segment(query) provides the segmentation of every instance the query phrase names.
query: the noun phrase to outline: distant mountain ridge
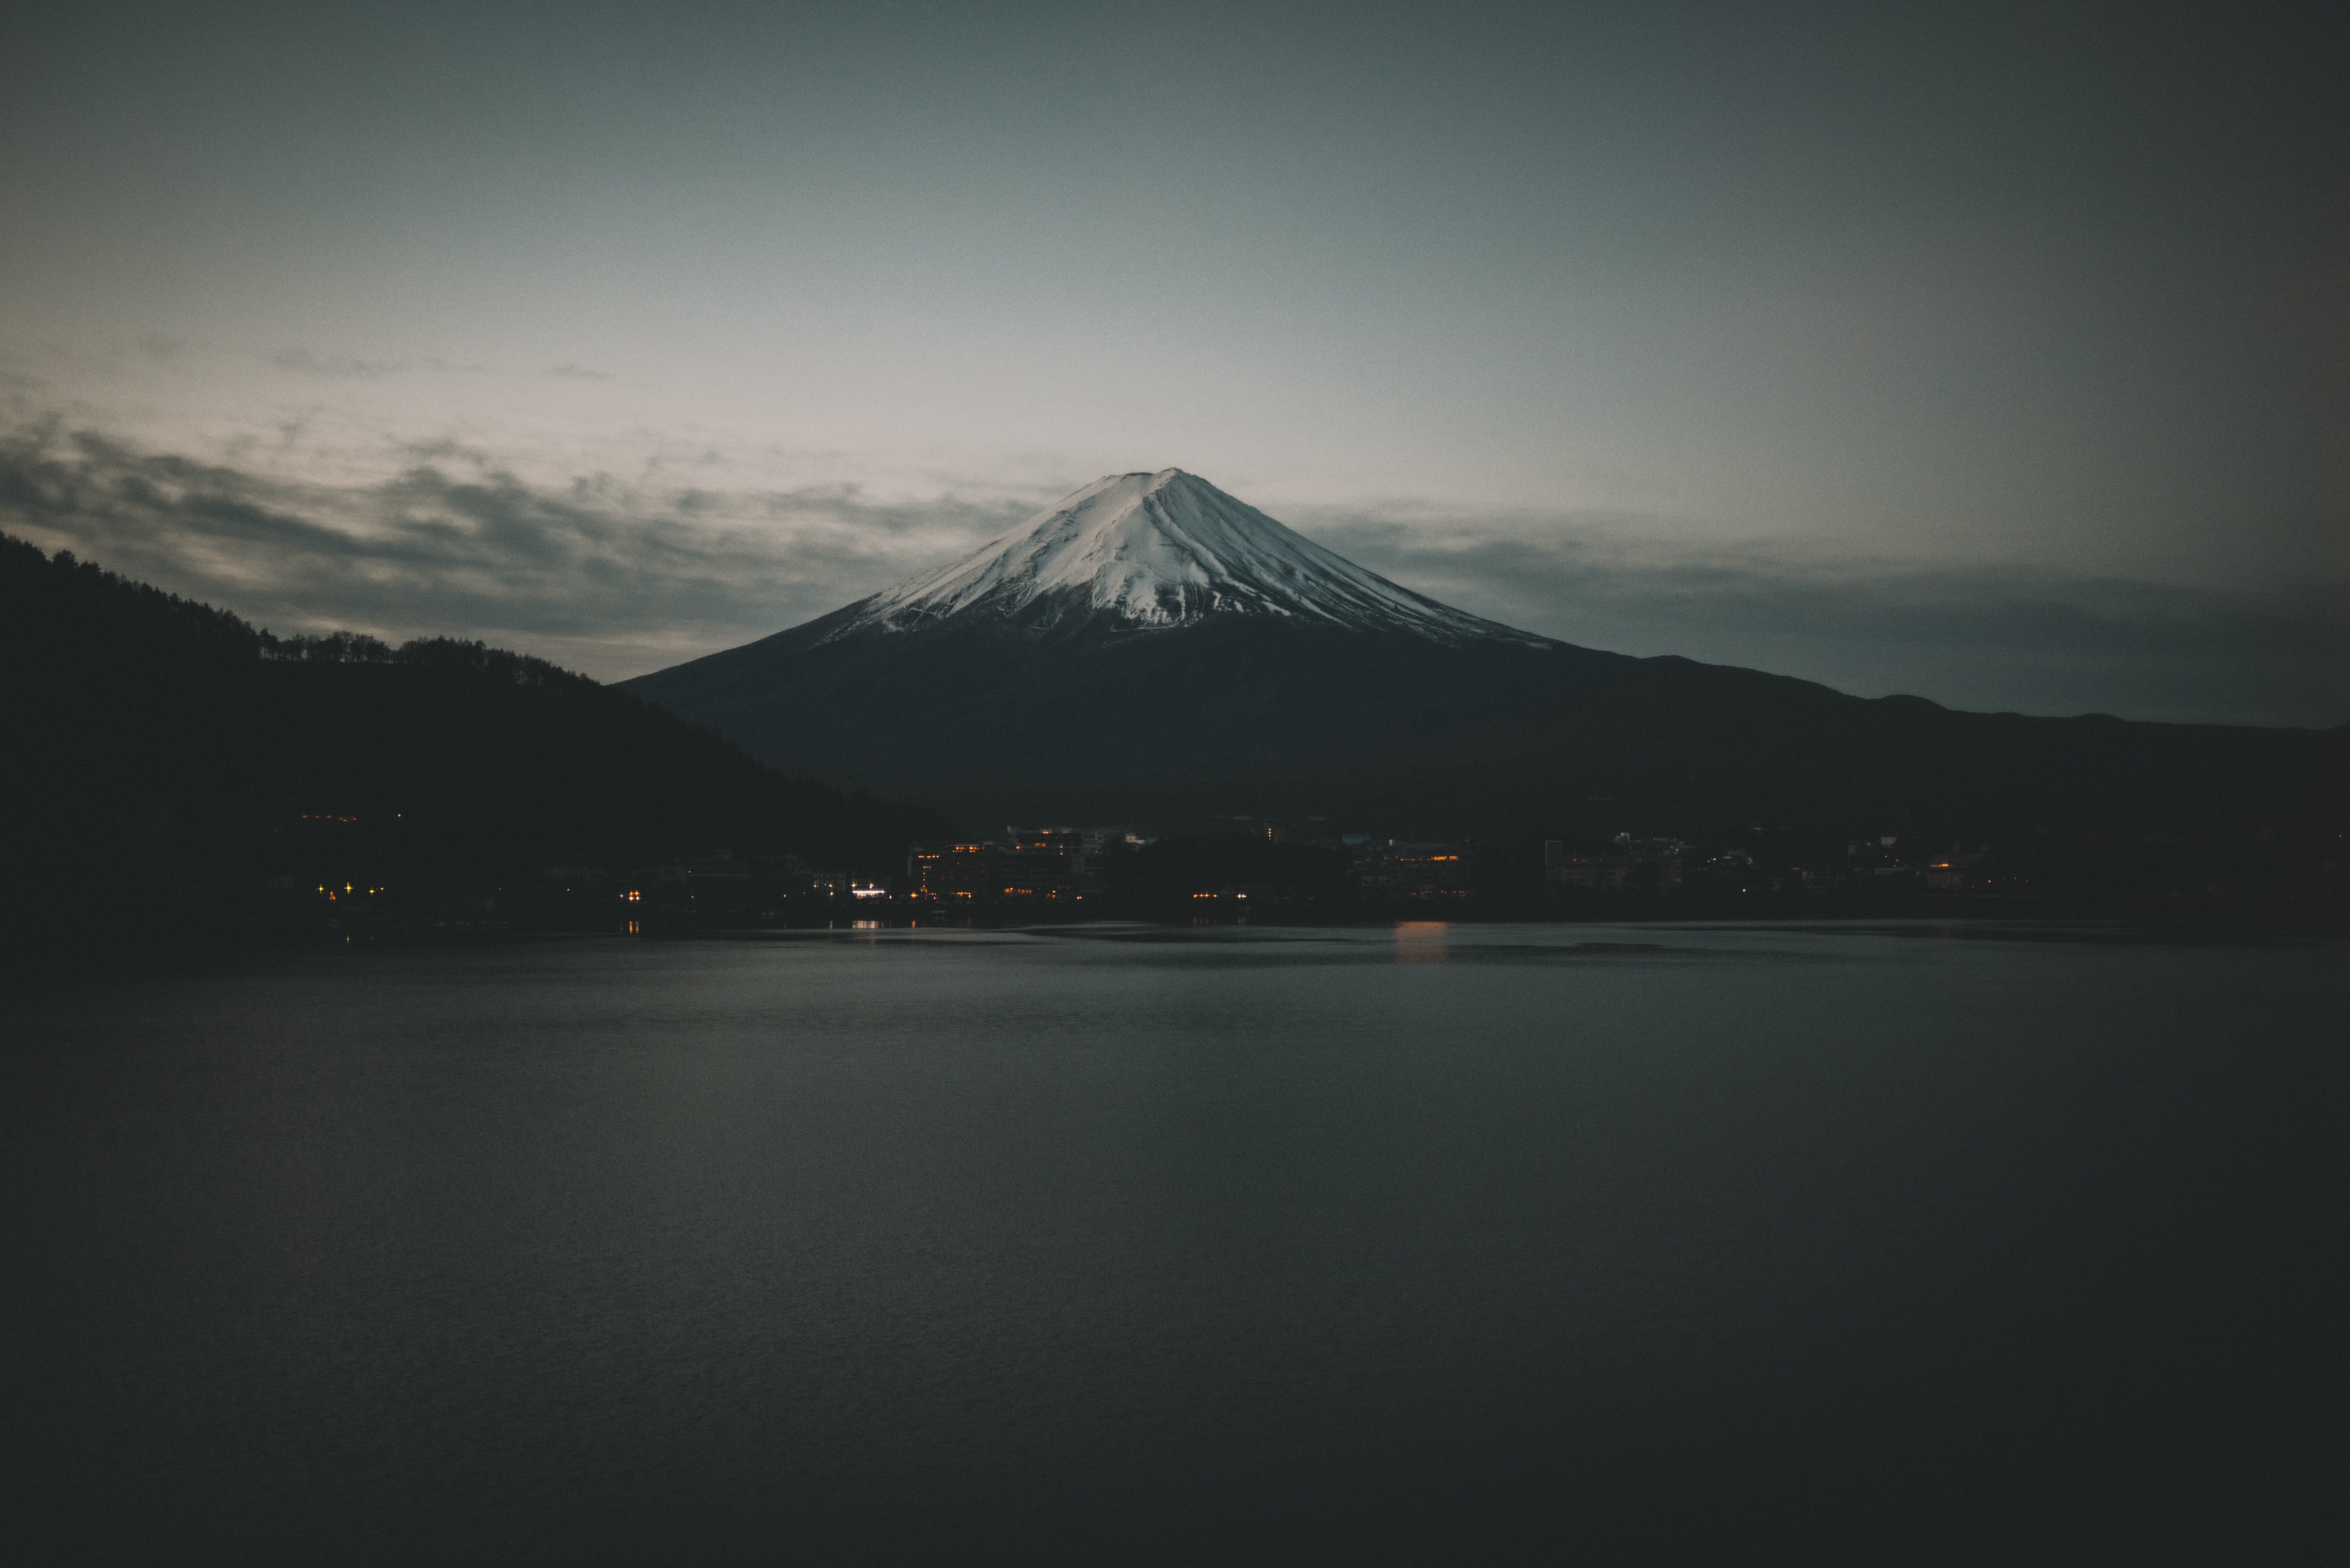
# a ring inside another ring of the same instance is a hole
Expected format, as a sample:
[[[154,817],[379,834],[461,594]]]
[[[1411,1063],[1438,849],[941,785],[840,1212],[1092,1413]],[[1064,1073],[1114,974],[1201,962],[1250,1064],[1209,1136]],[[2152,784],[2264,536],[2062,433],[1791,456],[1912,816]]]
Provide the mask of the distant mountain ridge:
[[[1106,476],[953,564],[772,637],[621,683],[624,689],[719,731],[776,765],[936,805],[977,826],[1014,821],[1197,821],[1221,815],[1318,815],[1375,832],[1511,834],[1620,818],[1626,826],[1825,811],[2305,813],[2333,809],[2347,732],[2274,731],[1953,712],[1921,698],[1856,699],[1808,681],[1673,658],[1639,659],[1578,647],[1484,620],[1378,578],[1193,475],[1173,469]]]

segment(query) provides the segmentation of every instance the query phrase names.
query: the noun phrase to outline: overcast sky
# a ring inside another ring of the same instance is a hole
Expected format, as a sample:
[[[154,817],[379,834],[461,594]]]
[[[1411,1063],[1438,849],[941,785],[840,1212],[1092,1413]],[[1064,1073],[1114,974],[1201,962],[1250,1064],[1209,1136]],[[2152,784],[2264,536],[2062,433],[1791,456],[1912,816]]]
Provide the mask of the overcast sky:
[[[1099,472],[1184,466],[1389,576],[1480,612],[1594,646],[1689,654],[1974,706],[2330,724],[2350,718],[2350,58],[2317,7],[1955,7],[1930,20],[1871,6],[691,5],[39,5],[0,10],[0,524],[275,625],[480,635],[615,678],[781,628],[932,565]]]

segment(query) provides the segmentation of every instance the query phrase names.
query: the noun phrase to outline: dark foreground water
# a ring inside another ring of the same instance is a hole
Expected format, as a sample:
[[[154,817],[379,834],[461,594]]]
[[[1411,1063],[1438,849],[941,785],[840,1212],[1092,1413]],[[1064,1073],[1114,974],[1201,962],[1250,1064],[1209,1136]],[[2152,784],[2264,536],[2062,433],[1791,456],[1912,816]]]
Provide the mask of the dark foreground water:
[[[10,1539],[15,1561],[114,1557],[1227,1561],[1783,1560],[1862,1553],[1887,1562],[2327,1561],[2339,1531],[2350,950],[2338,944],[2179,945],[1901,931],[1452,927],[1389,930],[845,937],[316,956],[241,974],[119,982],[0,1006]]]

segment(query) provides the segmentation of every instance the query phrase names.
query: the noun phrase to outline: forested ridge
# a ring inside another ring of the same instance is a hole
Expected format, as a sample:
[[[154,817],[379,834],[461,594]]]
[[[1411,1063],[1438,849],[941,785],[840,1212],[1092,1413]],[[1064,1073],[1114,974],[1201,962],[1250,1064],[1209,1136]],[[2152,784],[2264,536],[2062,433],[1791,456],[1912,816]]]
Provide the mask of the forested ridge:
[[[946,831],[937,816],[780,774],[711,732],[546,661],[473,642],[432,638],[394,647],[361,635],[279,638],[233,615],[0,534],[0,724],[9,761],[0,774],[5,919],[17,943],[39,948],[116,932],[216,934],[251,914],[259,888],[297,874],[396,878],[413,895],[454,898],[538,875],[550,861],[625,865],[667,855],[790,854],[852,870],[896,866],[909,839]],[[321,869],[321,854],[351,863]]]

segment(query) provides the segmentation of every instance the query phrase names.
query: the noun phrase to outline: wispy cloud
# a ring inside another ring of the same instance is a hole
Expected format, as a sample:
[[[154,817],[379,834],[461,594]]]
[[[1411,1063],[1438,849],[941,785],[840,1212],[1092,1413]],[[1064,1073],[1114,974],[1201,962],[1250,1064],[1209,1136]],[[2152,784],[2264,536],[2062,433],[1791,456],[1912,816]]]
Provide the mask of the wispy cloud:
[[[215,462],[148,449],[52,419],[0,435],[0,525],[286,630],[348,627],[393,638],[440,632],[490,639],[614,680],[794,626],[967,550],[1050,497],[944,483],[928,498],[883,502],[851,485],[731,490],[676,483],[690,466],[619,478],[594,473],[555,484],[525,481],[480,447],[445,438],[395,446],[381,478],[330,483],[267,470],[279,457],[259,441]],[[1870,695],[1908,690],[1956,706],[2152,718],[2333,724],[2350,719],[2350,587],[2316,585],[2266,591],[2220,589],[2006,568],[1929,568],[1890,560],[1827,560],[1765,547],[1668,544],[1662,521],[1624,513],[1480,518],[1426,507],[1315,511],[1292,519],[1308,535],[1393,579],[1486,616],[1589,646],[1770,668]]]
[[[284,349],[272,356],[272,362],[284,370],[331,378],[370,378],[400,373],[411,368],[406,361],[371,359],[350,355],[327,355],[307,348],[296,347]]]
[[[487,638],[553,656],[605,678],[619,678],[806,620],[1010,524],[1023,508],[1002,501],[878,504],[847,487],[757,493],[649,489],[598,475],[558,488],[533,487],[453,441],[407,448],[407,465],[380,483],[330,485],[150,451],[51,422],[0,437],[0,525],[285,629],[346,626],[396,637],[439,631]]]
[[[339,379],[370,379],[420,371],[448,372],[477,372],[481,367],[454,363],[436,357],[416,359],[380,359],[353,355],[324,353],[307,347],[298,346],[278,350],[270,359],[280,369],[307,375]]]

